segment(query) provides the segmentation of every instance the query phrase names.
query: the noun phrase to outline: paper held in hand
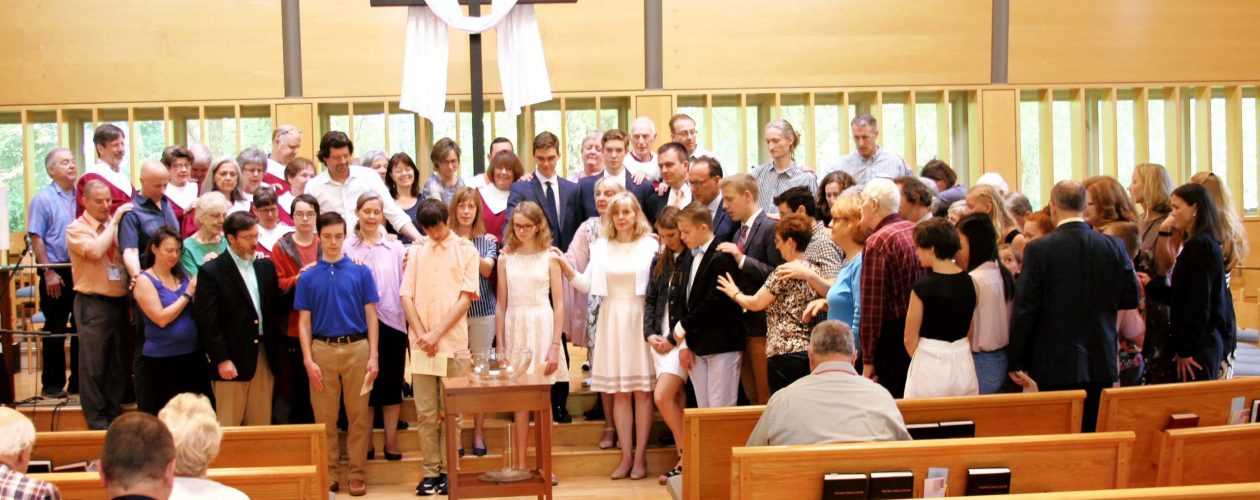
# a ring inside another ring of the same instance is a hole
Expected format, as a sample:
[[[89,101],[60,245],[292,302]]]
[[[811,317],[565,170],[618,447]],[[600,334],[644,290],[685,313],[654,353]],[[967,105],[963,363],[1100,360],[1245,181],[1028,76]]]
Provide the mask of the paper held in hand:
[[[432,356],[420,349],[410,349],[410,374],[427,375],[442,377],[447,376],[447,366],[449,359],[449,355],[439,353],[439,354]]]

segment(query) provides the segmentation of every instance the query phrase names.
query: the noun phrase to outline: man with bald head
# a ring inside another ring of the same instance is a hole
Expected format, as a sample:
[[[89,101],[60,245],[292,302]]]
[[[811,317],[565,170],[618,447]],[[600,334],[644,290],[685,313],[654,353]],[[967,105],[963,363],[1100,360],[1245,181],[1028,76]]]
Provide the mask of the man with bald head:
[[[296,157],[301,147],[302,137],[302,132],[292,125],[284,124],[273,130],[271,150],[268,159],[263,182],[274,187],[278,196],[291,191],[291,186],[285,178],[286,165]]]
[[[211,165],[212,159],[212,155],[208,147],[203,144],[197,143],[193,143],[188,146],[189,151],[193,157],[190,173],[191,179],[197,182],[199,186],[204,185],[206,175]]]
[[[641,116],[633,121],[629,130],[631,142],[629,154],[623,160],[623,164],[633,173],[640,174],[655,181],[659,181],[661,176],[658,159],[653,150],[657,135],[655,124],[649,117]]]
[[[165,226],[179,232],[180,226],[173,204],[164,194],[169,180],[169,170],[159,161],[146,161],[141,165],[140,188],[131,199],[134,209],[122,219],[119,229],[119,244],[123,251],[123,259],[130,277],[134,279],[141,272],[140,254],[148,249],[150,236],[159,228]]]
[[[1119,241],[1094,230],[1081,218],[1086,205],[1086,190],[1079,181],[1067,180],[1054,185],[1051,195],[1050,217],[1056,226],[1054,231],[1029,243],[1025,249],[1023,266],[1018,280],[1010,328],[1009,367],[1012,378],[1023,385],[1030,377],[1042,391],[1084,389],[1086,393],[1081,431],[1094,432],[1101,390],[1117,381],[1117,314],[1119,310],[1136,309],[1139,304],[1138,282],[1127,251]]]

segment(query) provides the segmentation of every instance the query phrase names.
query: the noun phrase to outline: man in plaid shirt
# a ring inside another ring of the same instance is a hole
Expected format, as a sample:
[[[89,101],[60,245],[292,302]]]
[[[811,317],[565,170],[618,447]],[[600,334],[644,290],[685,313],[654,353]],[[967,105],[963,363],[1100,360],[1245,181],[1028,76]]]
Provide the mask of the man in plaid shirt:
[[[902,195],[895,183],[889,179],[877,178],[868,183],[862,193],[861,224],[872,232],[865,245],[860,286],[861,304],[860,334],[863,375],[874,380],[886,388],[896,399],[903,396],[910,358],[904,346],[904,328],[912,285],[926,273],[916,255],[913,234],[914,223],[903,219],[897,214]]]
[[[28,467],[35,441],[35,430],[32,422],[19,412],[7,407],[0,407],[0,499],[29,500],[59,500],[61,496],[58,490],[53,484],[28,477],[24,474]]]

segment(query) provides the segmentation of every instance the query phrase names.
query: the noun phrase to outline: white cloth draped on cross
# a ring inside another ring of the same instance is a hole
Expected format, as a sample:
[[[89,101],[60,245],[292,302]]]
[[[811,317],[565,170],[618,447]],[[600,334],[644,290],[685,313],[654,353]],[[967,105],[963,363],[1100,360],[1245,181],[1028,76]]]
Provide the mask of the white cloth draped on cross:
[[[518,0],[492,0],[490,14],[482,17],[465,17],[456,0],[427,0],[427,6],[411,6],[408,13],[400,107],[435,121],[442,116],[446,102],[448,53],[448,26],[467,33],[481,33],[495,27],[497,32],[498,60],[505,110],[516,117],[524,106],[550,100],[552,96],[537,19],[532,5],[516,5]]]

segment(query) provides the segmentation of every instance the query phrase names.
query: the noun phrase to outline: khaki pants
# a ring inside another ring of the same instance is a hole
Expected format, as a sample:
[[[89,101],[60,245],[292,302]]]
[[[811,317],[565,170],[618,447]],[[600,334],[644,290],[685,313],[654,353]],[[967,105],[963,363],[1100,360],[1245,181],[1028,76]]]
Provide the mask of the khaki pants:
[[[413,375],[412,383],[418,422],[418,429],[422,451],[424,478],[436,477],[447,472],[447,460],[445,450],[445,440],[446,436],[444,424],[445,408],[441,386],[441,377],[429,375]],[[447,377],[458,376],[455,363],[448,363]]]
[[[218,421],[221,426],[264,425],[271,425],[272,396],[274,385],[274,379],[269,367],[263,348],[259,346],[257,364],[253,379],[246,381],[212,381],[212,389],[215,396]],[[210,368],[217,371],[217,365]]]
[[[329,474],[329,481],[341,481],[338,477],[340,457],[337,423],[340,401],[344,401],[348,423],[346,451],[348,458],[350,480],[365,481],[366,456],[371,438],[371,419],[369,415],[368,394],[360,395],[370,350],[369,341],[365,339],[347,344],[328,343],[318,340],[312,340],[311,347],[313,361],[320,367],[324,386],[322,391],[318,391],[312,386],[310,390],[311,403],[316,423],[325,424]]]

